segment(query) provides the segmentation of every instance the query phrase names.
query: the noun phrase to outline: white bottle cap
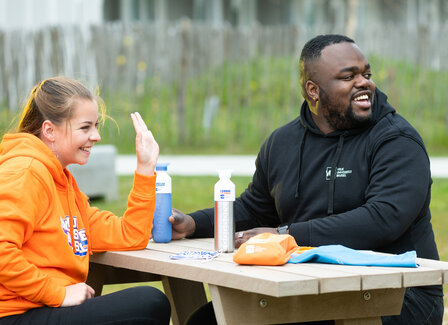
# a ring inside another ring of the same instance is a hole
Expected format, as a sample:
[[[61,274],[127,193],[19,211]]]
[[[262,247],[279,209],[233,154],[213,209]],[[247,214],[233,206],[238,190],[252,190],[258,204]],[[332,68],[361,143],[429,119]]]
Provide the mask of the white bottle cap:
[[[232,171],[233,170],[227,169],[223,169],[225,170],[218,170],[219,178],[222,179],[230,179]]]

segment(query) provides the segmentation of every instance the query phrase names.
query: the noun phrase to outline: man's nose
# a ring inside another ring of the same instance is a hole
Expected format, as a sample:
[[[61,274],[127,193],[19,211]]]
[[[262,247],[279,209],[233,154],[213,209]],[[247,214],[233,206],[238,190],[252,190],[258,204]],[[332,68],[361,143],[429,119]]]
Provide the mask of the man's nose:
[[[356,77],[356,81],[355,86],[358,88],[366,88],[370,85],[371,81],[371,79],[363,75],[359,75]]]

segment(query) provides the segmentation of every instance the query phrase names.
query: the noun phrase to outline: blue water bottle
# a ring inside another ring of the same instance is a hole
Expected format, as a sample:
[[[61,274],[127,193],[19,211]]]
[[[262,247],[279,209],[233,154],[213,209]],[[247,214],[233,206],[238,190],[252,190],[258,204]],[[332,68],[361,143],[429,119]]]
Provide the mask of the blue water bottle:
[[[157,177],[156,178],[156,203],[153,221],[152,237],[155,242],[162,243],[168,243],[172,238],[172,227],[169,218],[172,212],[172,196],[171,177],[168,175],[167,170],[168,163],[158,163],[156,166]]]

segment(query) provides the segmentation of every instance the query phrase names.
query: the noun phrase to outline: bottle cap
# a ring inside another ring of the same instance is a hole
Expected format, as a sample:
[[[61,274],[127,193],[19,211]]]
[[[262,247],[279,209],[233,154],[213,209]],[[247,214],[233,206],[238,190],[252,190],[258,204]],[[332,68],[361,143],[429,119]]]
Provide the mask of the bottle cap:
[[[157,163],[156,166],[156,171],[167,171],[167,166],[170,164],[168,163]]]
[[[232,171],[233,170],[227,169],[223,169],[225,170],[218,170],[219,178],[222,179],[230,179]]]

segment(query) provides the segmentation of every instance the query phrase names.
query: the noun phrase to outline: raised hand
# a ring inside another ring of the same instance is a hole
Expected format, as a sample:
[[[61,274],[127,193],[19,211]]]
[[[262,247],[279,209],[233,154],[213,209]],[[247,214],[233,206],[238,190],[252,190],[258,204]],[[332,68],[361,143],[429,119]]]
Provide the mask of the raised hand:
[[[136,172],[143,175],[153,175],[159,154],[159,147],[153,136],[152,132],[148,129],[144,121],[139,113],[136,112],[131,114],[131,116],[136,134],[136,144],[137,166]]]
[[[67,307],[79,305],[88,299],[93,298],[95,293],[94,289],[85,283],[78,283],[66,287],[66,295],[62,304],[61,303],[61,307]]]

